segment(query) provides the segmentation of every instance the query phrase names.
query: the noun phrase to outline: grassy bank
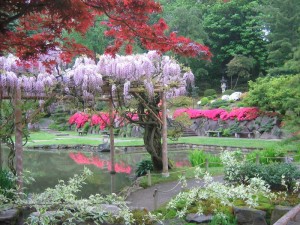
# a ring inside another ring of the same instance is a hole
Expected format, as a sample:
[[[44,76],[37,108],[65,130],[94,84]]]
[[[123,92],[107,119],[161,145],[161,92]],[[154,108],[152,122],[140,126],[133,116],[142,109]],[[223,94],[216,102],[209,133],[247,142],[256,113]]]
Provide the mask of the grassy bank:
[[[57,145],[61,144],[70,145],[84,144],[89,145],[100,145],[103,141],[103,137],[99,134],[90,134],[82,136],[79,136],[77,132],[71,131],[66,131],[58,133],[36,132],[31,133],[28,144],[25,146],[46,145]],[[204,145],[213,145],[224,146],[243,147],[266,148],[276,145],[281,142],[277,140],[252,139],[238,138],[229,138],[221,137],[223,138],[211,137],[203,137],[197,136],[195,137],[182,137],[175,141],[168,140],[168,143],[184,143]],[[142,138],[125,138],[115,137],[115,146],[140,146],[144,145]]]
[[[169,171],[169,176],[167,177],[163,177],[161,173],[159,173],[153,172],[151,175],[151,185],[155,185],[155,184],[167,182],[178,181],[180,176],[184,176],[187,178],[185,179],[190,179],[195,178],[195,171],[196,167],[184,167],[182,168],[174,168]],[[210,167],[209,169],[208,167],[208,172],[213,176],[221,175],[224,173],[223,170],[225,168],[221,167]],[[142,176],[140,182],[140,186],[144,188],[149,187],[148,182],[148,177],[146,176]]]

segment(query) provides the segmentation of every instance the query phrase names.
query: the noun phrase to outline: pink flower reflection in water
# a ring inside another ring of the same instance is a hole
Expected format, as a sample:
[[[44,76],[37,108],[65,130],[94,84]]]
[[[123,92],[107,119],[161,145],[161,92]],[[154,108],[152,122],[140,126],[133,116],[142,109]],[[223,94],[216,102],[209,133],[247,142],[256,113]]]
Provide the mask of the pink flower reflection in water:
[[[180,167],[190,167],[191,165],[189,161],[190,160],[182,160],[184,161],[179,161],[175,163],[175,167],[179,168]]]
[[[107,168],[108,172],[112,170],[112,166],[110,161],[108,160],[101,160],[99,157],[95,156],[88,157],[81,153],[70,153],[69,155],[71,159],[72,159],[78,164],[89,165],[93,165],[97,167],[102,169]],[[121,163],[115,163],[115,171],[118,173],[123,173],[130,174],[131,172],[131,167],[127,165],[123,162],[119,162]]]

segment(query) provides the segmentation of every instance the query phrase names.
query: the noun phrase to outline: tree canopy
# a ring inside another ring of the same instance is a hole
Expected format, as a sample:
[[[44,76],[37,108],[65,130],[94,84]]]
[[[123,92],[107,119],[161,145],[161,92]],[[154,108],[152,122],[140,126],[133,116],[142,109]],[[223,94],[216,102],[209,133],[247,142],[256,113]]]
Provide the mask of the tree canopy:
[[[63,60],[68,61],[74,56],[83,53],[91,55],[91,51],[84,46],[74,42],[72,39],[62,38],[63,31],[67,32],[76,31],[83,34],[96,22],[100,23],[109,29],[104,34],[114,39],[114,42],[107,46],[105,52],[114,55],[123,47],[128,54],[132,53],[132,44],[137,41],[146,49],[154,50],[158,50],[162,52],[172,51],[187,56],[210,58],[210,54],[208,48],[200,44],[182,36],[178,36],[174,31],[168,35],[164,33],[169,27],[162,18],[155,22],[150,21],[150,15],[161,13],[162,8],[160,4],[152,0],[76,0],[65,1],[40,0],[22,1],[18,0],[8,1],[6,0],[1,2],[0,15],[0,54],[15,52],[18,57],[25,59],[35,57],[39,54],[45,54],[49,50],[56,50],[58,47],[61,51],[60,55]],[[96,21],[95,17],[105,15],[105,18],[101,21]]]

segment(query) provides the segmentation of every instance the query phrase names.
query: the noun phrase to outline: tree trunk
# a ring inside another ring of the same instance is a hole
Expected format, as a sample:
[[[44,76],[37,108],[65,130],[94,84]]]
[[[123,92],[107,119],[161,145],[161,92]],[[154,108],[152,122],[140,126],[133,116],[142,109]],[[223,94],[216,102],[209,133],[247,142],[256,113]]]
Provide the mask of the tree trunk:
[[[2,146],[1,137],[0,139],[0,170],[2,170],[2,160],[3,162],[2,157]]]
[[[2,154],[3,156],[2,151],[2,144],[1,135],[0,137],[0,170],[2,170],[2,161],[3,163]],[[1,91],[0,94],[0,119],[2,119],[2,106]]]
[[[145,147],[147,151],[151,156],[152,162],[153,162],[154,170],[159,171],[161,171],[163,168],[162,155],[162,151],[161,136],[162,138],[161,129],[157,125],[151,124],[152,125],[147,125],[145,126],[144,137],[144,141]]]
[[[18,87],[15,92],[16,92],[14,97],[15,117],[15,144],[16,162],[17,182],[18,187],[18,191],[21,191],[23,187],[23,177],[22,179],[23,173],[23,134],[22,115],[22,111],[21,107],[22,107],[21,93],[21,89],[22,88]]]

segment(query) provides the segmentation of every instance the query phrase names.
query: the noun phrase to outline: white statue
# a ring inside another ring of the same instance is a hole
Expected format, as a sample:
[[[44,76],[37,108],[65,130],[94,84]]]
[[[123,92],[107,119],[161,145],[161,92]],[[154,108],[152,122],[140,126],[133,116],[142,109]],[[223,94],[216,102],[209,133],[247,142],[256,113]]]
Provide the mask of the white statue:
[[[226,89],[226,83],[222,83],[221,85],[222,93],[224,93]]]
[[[224,93],[226,89],[227,86],[226,85],[227,79],[226,81],[222,75],[221,83],[221,87],[222,93]]]

